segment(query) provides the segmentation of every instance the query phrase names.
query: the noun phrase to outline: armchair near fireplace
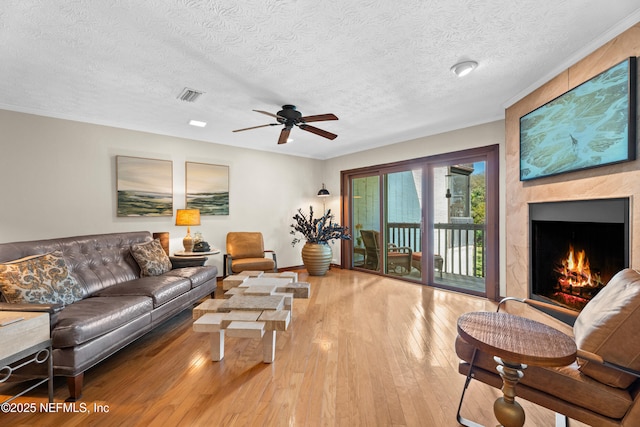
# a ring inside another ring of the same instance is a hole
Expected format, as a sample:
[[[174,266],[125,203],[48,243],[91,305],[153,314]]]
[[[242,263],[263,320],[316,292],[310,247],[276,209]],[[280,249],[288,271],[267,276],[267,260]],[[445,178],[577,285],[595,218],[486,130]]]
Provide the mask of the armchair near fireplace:
[[[640,272],[632,269],[624,269],[615,275],[601,291],[587,303],[581,312],[576,317],[573,329],[578,359],[571,365],[557,368],[529,366],[515,389],[517,396],[552,410],[561,415],[556,415],[556,425],[566,425],[566,419],[570,418],[595,426],[640,426],[640,340],[637,335],[640,328]],[[477,349],[458,336],[455,343],[455,350],[460,359],[459,372],[467,377],[458,409],[458,421],[464,425],[475,425],[460,415],[465,393],[472,378],[497,388],[502,387],[503,381],[496,371],[496,363],[491,355]],[[572,311],[539,301],[525,299],[507,298],[500,303],[498,310],[508,301],[519,301],[534,307],[560,311],[566,314]]]

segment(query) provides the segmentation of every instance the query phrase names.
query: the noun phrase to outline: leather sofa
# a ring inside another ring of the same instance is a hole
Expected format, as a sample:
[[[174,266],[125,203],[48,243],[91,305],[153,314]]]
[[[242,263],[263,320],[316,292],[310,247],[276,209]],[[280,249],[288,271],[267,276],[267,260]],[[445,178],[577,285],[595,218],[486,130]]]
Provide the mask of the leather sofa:
[[[29,303],[12,301],[3,290],[3,300],[0,304],[0,310],[23,311],[41,311],[50,313],[54,375],[66,377],[70,395],[69,402],[79,399],[82,393],[84,372],[151,330],[157,325],[188,308],[201,299],[215,291],[217,271],[216,266],[203,266],[172,269],[169,261],[168,271],[160,271],[161,274],[150,275],[145,268],[141,269],[139,251],[134,253],[132,248],[151,246],[156,243],[149,232],[126,232],[0,244],[0,281],[6,281],[6,275],[2,277],[2,269],[12,261],[35,255],[48,256],[55,254],[62,257],[63,270],[68,271],[67,282],[75,283],[72,298],[61,303]],[[65,293],[65,289],[57,289],[53,294]],[[4,289],[4,283],[0,283],[0,290]]]

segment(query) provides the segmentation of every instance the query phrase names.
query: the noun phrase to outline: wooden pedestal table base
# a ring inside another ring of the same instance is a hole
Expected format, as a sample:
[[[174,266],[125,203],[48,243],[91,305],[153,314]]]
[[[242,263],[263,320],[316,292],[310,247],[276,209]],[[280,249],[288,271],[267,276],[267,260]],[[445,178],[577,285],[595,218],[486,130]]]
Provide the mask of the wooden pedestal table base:
[[[523,371],[528,366],[524,364],[506,362],[495,355],[494,359],[498,365],[496,369],[499,373],[503,381],[503,397],[498,398],[494,403],[494,413],[498,421],[504,426],[524,426],[525,414],[523,409],[519,403],[515,401],[516,393],[516,385],[524,375]]]
[[[577,349],[574,340],[566,334],[539,322],[506,313],[486,312],[464,313],[458,320],[457,328],[460,337],[481,351],[493,355],[498,364],[497,369],[503,380],[503,397],[498,398],[494,404],[494,412],[497,420],[505,427],[522,427],[525,420],[524,410],[515,400],[517,384],[524,374],[523,370],[529,365],[540,366],[567,366],[575,361]]]

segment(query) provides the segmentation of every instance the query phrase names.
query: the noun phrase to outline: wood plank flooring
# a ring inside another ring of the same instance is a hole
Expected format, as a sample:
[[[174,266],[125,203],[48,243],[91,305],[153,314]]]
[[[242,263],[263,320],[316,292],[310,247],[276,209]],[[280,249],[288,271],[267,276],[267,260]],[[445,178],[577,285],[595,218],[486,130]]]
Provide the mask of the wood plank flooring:
[[[464,379],[457,371],[458,359],[453,349],[458,315],[468,311],[495,310],[495,302],[369,274],[333,268],[325,277],[307,277],[303,271],[299,277],[311,283],[311,299],[294,299],[292,322],[288,331],[278,334],[275,363],[263,364],[260,340],[226,338],[225,356],[222,362],[210,362],[208,334],[192,332],[191,310],[187,310],[85,373],[84,397],[73,406],[61,406],[68,395],[65,380],[57,378],[55,384],[55,400],[59,405],[50,413],[43,413],[40,408],[34,413],[0,414],[0,425],[9,426],[243,426],[457,426],[455,415]],[[473,381],[466,397],[463,415],[491,427],[496,424],[491,405],[500,391]],[[555,420],[552,412],[520,399],[526,413],[528,426],[552,426]],[[47,391],[44,385],[15,402],[45,404]],[[64,410],[84,410],[88,412],[69,413]]]

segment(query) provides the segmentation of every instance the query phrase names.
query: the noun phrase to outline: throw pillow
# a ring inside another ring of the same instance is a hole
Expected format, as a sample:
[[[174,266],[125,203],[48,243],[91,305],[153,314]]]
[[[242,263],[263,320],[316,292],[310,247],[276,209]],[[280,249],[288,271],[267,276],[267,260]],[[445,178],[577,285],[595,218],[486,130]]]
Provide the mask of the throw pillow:
[[[141,276],[155,276],[163,274],[171,270],[172,266],[170,259],[164,251],[158,238],[151,241],[131,246],[131,253],[141,269]]]
[[[61,252],[55,251],[47,254],[35,255],[0,264],[0,289],[5,299],[10,303],[70,304],[81,299],[83,295],[82,288],[73,276],[71,276]]]
[[[637,336],[640,325],[640,273],[632,269],[625,269],[616,274],[609,282],[584,308],[579,315],[574,325],[574,335],[578,348],[599,355],[607,361],[640,371],[640,341]],[[584,361],[579,359],[580,369],[583,373],[601,382],[615,387],[626,388],[635,380],[634,376],[590,362]]]

